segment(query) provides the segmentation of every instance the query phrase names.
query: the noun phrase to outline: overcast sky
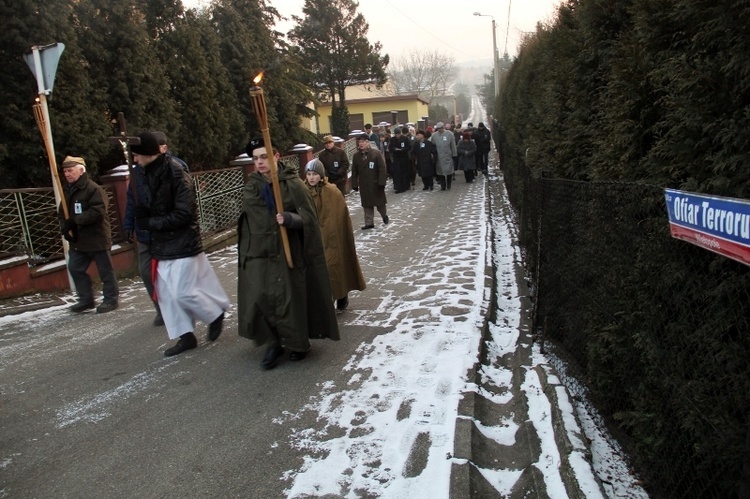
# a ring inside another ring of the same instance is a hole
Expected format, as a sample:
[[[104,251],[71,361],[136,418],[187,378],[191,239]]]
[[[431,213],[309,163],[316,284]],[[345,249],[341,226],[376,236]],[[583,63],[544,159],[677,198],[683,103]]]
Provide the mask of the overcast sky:
[[[437,49],[454,57],[457,63],[477,59],[492,59],[492,18],[473,16],[475,11],[493,17],[496,24],[496,39],[498,51],[501,57],[506,48],[512,58],[517,52],[517,46],[524,32],[534,32],[537,23],[550,20],[561,0],[475,0],[466,3],[454,0],[360,0],[358,11],[363,14],[369,24],[368,38],[371,42],[380,41],[383,46],[383,51],[392,57],[401,57],[409,50],[426,50]],[[294,14],[301,16],[304,0],[269,0],[271,4],[284,16],[290,18]],[[186,6],[208,5],[208,0],[183,0]],[[294,26],[291,21],[276,26],[279,31],[286,33]]]

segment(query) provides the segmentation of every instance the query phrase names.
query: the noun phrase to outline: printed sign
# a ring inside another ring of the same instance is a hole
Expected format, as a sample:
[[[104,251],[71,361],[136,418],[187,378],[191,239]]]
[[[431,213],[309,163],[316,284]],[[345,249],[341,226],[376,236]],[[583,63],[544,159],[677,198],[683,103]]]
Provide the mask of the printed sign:
[[[739,199],[715,196],[709,196],[665,188],[665,195],[671,234],[675,238],[683,240],[748,265],[750,265],[750,201]]]

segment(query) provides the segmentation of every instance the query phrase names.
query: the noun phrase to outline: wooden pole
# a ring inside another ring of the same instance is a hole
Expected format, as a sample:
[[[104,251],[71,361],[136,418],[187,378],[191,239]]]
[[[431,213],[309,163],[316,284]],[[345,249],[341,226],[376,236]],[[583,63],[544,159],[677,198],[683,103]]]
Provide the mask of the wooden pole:
[[[250,95],[253,107],[260,126],[268,157],[273,194],[277,210],[277,215],[283,213],[283,204],[278,176],[277,166],[270,135],[268,124],[267,114],[263,90],[259,85],[262,72],[256,80],[256,85],[250,89]],[[287,264],[289,268],[294,268],[293,264],[287,232],[285,226],[280,226],[280,232],[284,251]]]

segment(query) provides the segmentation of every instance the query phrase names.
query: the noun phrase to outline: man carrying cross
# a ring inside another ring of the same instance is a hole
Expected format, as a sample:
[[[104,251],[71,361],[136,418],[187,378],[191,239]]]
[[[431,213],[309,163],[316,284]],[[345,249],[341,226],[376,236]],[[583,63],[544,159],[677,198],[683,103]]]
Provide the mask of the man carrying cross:
[[[136,199],[146,198],[145,173],[143,167],[135,163],[130,170],[132,187],[127,192],[127,200],[123,226],[127,241],[131,242],[136,238],[138,245],[138,260],[139,272],[147,292],[152,299],[156,310],[156,315],[153,321],[154,326],[164,326],[164,321],[157,300],[153,299],[154,293],[151,271],[152,265],[151,248],[151,233],[136,225],[135,215]],[[189,170],[187,164],[181,159],[169,154],[166,135],[162,132],[154,131],[154,136],[158,139],[160,153],[166,154],[168,159],[172,159],[187,172]]]
[[[196,318],[209,325],[207,337],[208,341],[215,341],[221,333],[225,311],[229,310],[230,302],[210,264],[203,250],[197,214],[197,206],[191,177],[174,159],[161,152],[157,136],[152,132],[143,132],[139,134],[140,144],[131,146],[134,159],[145,171],[144,199],[140,199],[134,210],[137,226],[151,233],[152,280],[156,297],[170,339],[180,339],[176,344],[164,352],[164,356],[172,356],[197,347],[197,339],[194,333]]]

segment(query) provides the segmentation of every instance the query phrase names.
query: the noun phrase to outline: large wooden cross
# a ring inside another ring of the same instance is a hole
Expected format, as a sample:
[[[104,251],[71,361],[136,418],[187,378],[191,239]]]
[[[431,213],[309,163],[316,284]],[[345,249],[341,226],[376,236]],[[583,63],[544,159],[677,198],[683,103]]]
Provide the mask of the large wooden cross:
[[[132,158],[132,154],[130,150],[130,146],[140,144],[140,138],[136,136],[128,136],[127,133],[125,117],[123,112],[118,112],[117,119],[120,130],[120,135],[111,137],[109,137],[109,142],[115,145],[121,146],[128,166],[130,182],[130,187],[132,188],[133,196],[136,205],[139,204],[138,192],[137,185]]]

